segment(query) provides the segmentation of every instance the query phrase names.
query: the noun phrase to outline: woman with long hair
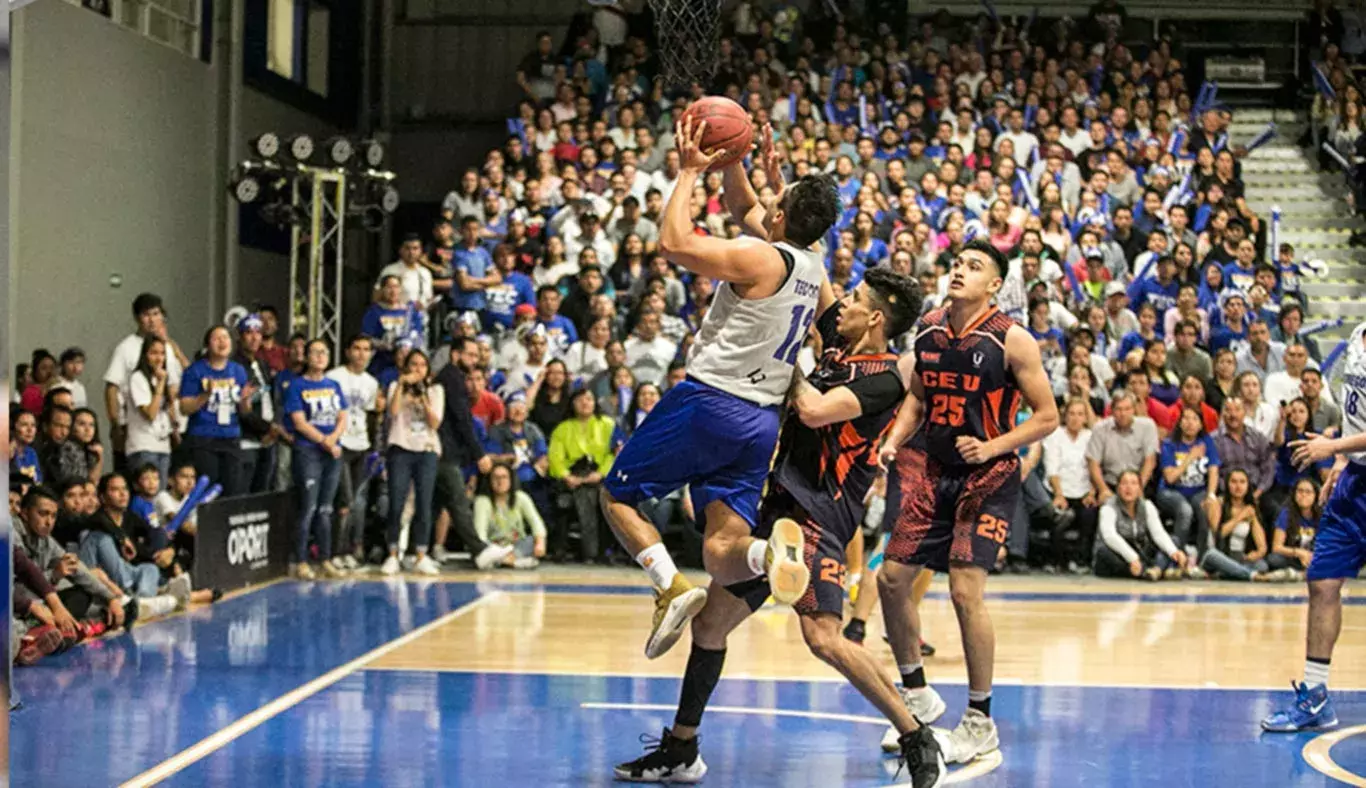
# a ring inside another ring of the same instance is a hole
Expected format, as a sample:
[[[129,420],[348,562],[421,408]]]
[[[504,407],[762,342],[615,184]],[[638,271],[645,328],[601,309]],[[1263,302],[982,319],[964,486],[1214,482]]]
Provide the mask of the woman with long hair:
[[[70,441],[76,446],[78,456],[83,462],[84,473],[79,475],[93,483],[97,483],[103,471],[104,449],[99,437],[98,418],[91,408],[78,408],[73,413]],[[161,484],[165,484],[165,476],[158,477]],[[141,466],[131,466],[136,468]]]
[[[991,245],[1004,255],[1008,255],[1018,244],[1023,231],[1019,225],[1010,223],[1011,211],[1011,205],[1006,201],[999,199],[991,204],[985,223]]]
[[[1212,364],[1213,373],[1211,379],[1206,386],[1207,402],[1216,412],[1222,412],[1223,403],[1227,398],[1240,396],[1237,387],[1237,363],[1235,354],[1229,348],[1223,348],[1215,353]]]
[[[1211,575],[1231,580],[1254,581],[1267,581],[1269,568],[1265,559],[1268,549],[1265,533],[1251,492],[1249,478],[1245,471],[1237,469],[1229,473],[1222,505],[1212,510],[1210,525],[1212,546],[1205,550],[1200,560],[1200,567]]]
[[[321,339],[312,339],[306,346],[306,364],[304,373],[293,381],[283,406],[288,428],[295,437],[291,454],[293,486],[296,498],[297,513],[290,573],[296,578],[308,580],[317,577],[307,562],[310,533],[317,546],[321,572],[326,577],[341,577],[347,570],[332,557],[332,522],[333,504],[341,476],[341,438],[345,434],[348,416],[348,406],[340,383],[326,376],[331,361],[327,343]]]
[[[31,373],[31,381],[22,391],[20,403],[23,408],[34,415],[39,415],[43,407],[44,398],[48,390],[57,380],[57,359],[45,349],[37,349],[32,354],[30,367]]]
[[[993,148],[994,136],[990,128],[984,124],[978,126],[974,133],[973,148],[965,160],[965,165],[973,172],[984,169],[992,169],[996,158]]]
[[[1184,568],[1187,556],[1171,539],[1163,527],[1160,515],[1153,503],[1145,499],[1137,470],[1125,470],[1120,475],[1115,486],[1115,495],[1099,508],[1098,535],[1094,550],[1094,571],[1097,577],[1143,578],[1155,581],[1163,578],[1165,570],[1173,566]]]
[[[1175,373],[1165,367],[1167,350],[1164,340],[1158,339],[1145,341],[1142,370],[1150,382],[1150,396],[1167,406],[1173,405],[1180,398],[1180,382]]]
[[[532,271],[532,278],[537,288],[548,285],[557,286],[563,278],[577,274],[579,270],[578,263],[569,260],[563,238],[559,235],[551,236],[546,242],[543,253]]]
[[[1072,238],[1067,225],[1068,221],[1064,207],[1058,203],[1054,202],[1045,204],[1041,210],[1042,222],[1041,237],[1045,245],[1055,253],[1058,260],[1065,260],[1072,243]],[[1057,188],[1055,184],[1052,188],[1045,191],[1050,193]]]
[[[618,419],[612,437],[612,449],[614,453],[619,451],[662,397],[660,389],[656,384],[646,381],[637,385],[625,414]]]
[[[854,260],[866,268],[870,268],[880,264],[888,257],[888,249],[886,243],[874,235],[876,227],[873,215],[867,211],[861,209],[856,216],[854,224],[855,236],[853,251]]]
[[[1278,514],[1272,535],[1271,554],[1267,556],[1268,565],[1273,571],[1282,572],[1281,579],[1300,581],[1312,558],[1315,538],[1322,511],[1319,502],[1319,488],[1311,478],[1301,478],[1295,484],[1290,498]]]
[[[438,432],[444,415],[445,393],[442,385],[433,381],[427,356],[419,350],[412,350],[405,359],[400,377],[390,384],[387,394],[389,423],[387,464],[389,504],[387,539],[389,554],[381,568],[382,574],[393,575],[400,572],[399,539],[404,508],[411,489],[414,496],[414,512],[408,546],[412,555],[405,559],[409,569],[425,575],[439,574],[440,568],[426,553],[431,538],[433,498],[441,444]]]
[[[1275,405],[1266,402],[1263,398],[1261,381],[1255,372],[1247,371],[1238,375],[1235,384],[1235,390],[1243,403],[1245,412],[1245,422],[1248,428],[1254,429],[1269,441],[1274,441],[1281,410]]]
[[[1274,517],[1290,497],[1295,486],[1301,479],[1310,479],[1317,485],[1325,482],[1332,466],[1332,458],[1316,462],[1303,467],[1296,464],[1293,459],[1292,443],[1309,439],[1313,430],[1309,407],[1305,399],[1297,396],[1279,408],[1278,423],[1271,441],[1276,448],[1276,462],[1273,484],[1262,496],[1262,510],[1268,519]]]
[[[547,435],[551,434],[557,426],[571,415],[571,381],[566,364],[562,360],[556,359],[547,363],[536,379],[527,390],[527,401],[531,403],[530,420],[535,424]]]
[[[620,245],[617,258],[608,272],[608,277],[619,297],[624,299],[635,284],[649,273],[649,261],[646,255],[645,245],[641,237],[633,232],[624,237]]]
[[[227,326],[214,325],[204,335],[203,355],[183,372],[179,401],[180,412],[188,416],[188,424],[183,445],[188,450],[197,471],[222,487],[224,498],[241,494],[245,490],[240,451],[241,430],[239,413],[249,410],[256,387],[250,383],[245,369],[232,359],[232,338]]]
[[[178,387],[170,382],[166,364],[167,352],[164,340],[154,336],[144,338],[137,365],[129,378],[129,402],[125,448],[128,466],[135,469],[149,463],[158,468],[164,485],[169,481],[171,455],[178,425],[175,412]]]
[[[1162,441],[1158,463],[1160,479],[1155,499],[1159,511],[1173,520],[1173,538],[1178,546],[1194,544],[1203,549],[1200,537],[1207,532],[1216,502],[1221,462],[1214,440],[1205,432],[1202,414],[1194,408],[1183,407],[1170,436]]]
[[[597,402],[591,391],[585,388],[574,392],[571,399],[573,416],[560,423],[551,434],[549,446],[549,475],[562,485],[560,489],[571,498],[580,526],[583,560],[590,561],[600,558],[599,548],[605,524],[599,498],[601,484],[612,463],[611,436],[615,426],[613,420],[597,413]],[[557,552],[566,540],[562,528],[557,540]]]
[[[547,528],[531,497],[520,489],[517,476],[506,464],[496,463],[488,473],[480,476],[473,505],[473,524],[478,537],[487,545],[513,549],[506,552],[498,565],[516,569],[533,569],[546,554]]]

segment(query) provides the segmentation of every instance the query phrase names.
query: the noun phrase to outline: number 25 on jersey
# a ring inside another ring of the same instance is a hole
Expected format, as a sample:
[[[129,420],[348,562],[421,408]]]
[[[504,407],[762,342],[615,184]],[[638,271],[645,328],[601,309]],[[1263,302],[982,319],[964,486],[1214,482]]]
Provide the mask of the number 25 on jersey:
[[[956,427],[964,424],[964,415],[965,397],[939,393],[932,395],[929,419],[932,424],[947,425]]]

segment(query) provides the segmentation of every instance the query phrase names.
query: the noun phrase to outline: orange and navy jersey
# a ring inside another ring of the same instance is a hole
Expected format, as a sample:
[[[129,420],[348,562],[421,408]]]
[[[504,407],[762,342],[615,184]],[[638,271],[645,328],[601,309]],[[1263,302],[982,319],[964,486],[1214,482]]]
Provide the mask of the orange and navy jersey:
[[[794,413],[789,413],[780,435],[773,478],[823,527],[845,531],[860,524],[864,511],[864,499],[877,474],[877,448],[884,433],[890,428],[906,389],[897,368],[898,357],[891,352],[852,355],[835,328],[840,309],[838,302],[821,315],[816,324],[823,341],[823,352],[814,371],[806,379],[822,393],[842,386],[848,388],[860,401],[863,413],[855,419],[814,429],[803,425]]]
[[[965,464],[956,447],[957,438],[964,435],[987,441],[1007,432],[1014,426],[1021,395],[1017,382],[1006,362],[1005,349],[1006,333],[1016,322],[992,305],[977,321],[956,335],[949,323],[948,310],[943,307],[927,313],[918,324],[914,346],[916,357],[916,373],[924,390],[922,425],[909,444],[948,465]]]

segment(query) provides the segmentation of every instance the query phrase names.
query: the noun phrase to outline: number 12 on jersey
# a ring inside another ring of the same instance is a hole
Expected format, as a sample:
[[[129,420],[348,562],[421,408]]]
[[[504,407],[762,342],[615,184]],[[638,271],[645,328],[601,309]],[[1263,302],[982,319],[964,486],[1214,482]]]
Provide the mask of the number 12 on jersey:
[[[773,358],[791,365],[795,365],[797,356],[804,343],[804,337],[815,315],[815,309],[797,305],[792,308],[792,316],[789,329],[783,341],[775,352]]]

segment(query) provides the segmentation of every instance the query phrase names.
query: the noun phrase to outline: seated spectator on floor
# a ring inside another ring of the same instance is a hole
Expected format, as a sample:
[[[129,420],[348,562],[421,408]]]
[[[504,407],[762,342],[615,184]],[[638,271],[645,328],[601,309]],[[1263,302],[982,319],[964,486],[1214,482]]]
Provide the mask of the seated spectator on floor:
[[[56,523],[59,505],[57,494],[48,486],[36,485],[26,493],[20,505],[20,515],[13,520],[17,548],[46,573],[46,578],[54,587],[60,600],[72,617],[79,620],[102,619],[112,628],[122,627],[136,617],[136,608],[125,611],[125,599],[98,579],[86,564],[70,553],[51,536]]]
[[[67,645],[75,644],[89,634],[97,634],[103,631],[103,622],[90,626],[79,623],[73,618],[40,567],[31,560],[16,544],[11,550],[14,572],[11,643],[18,646],[13,649],[14,664],[29,666]]]
[[[1266,521],[1275,522],[1270,518],[1285,506],[1297,482],[1302,479],[1311,479],[1317,486],[1327,481],[1333,462],[1331,457],[1302,467],[1293,461],[1292,442],[1310,438],[1311,428],[1309,410],[1303,398],[1297,397],[1279,409],[1280,415],[1273,442],[1276,449],[1275,482],[1265,494],[1265,505],[1262,510],[1269,515]]]
[[[129,511],[130,491],[125,477],[113,472],[101,478],[98,491],[102,507],[90,522],[91,527],[82,538],[78,555],[86,566],[100,568],[124,592],[138,599],[141,613],[147,615],[162,615],[184,607],[190,600],[189,578],[169,584],[167,593],[161,593],[162,570],[170,571],[175,559],[175,550],[169,545],[164,532],[152,528],[146,521]]]
[[[547,533],[545,525],[531,497],[519,489],[516,476],[506,464],[495,464],[489,473],[480,477],[474,504],[474,527],[481,540],[488,544],[510,549],[497,565],[518,569],[533,569],[546,554]]]
[[[599,546],[605,522],[599,501],[599,486],[612,464],[611,436],[616,424],[612,419],[596,413],[597,402],[591,391],[579,388],[571,397],[573,416],[556,427],[550,437],[548,470],[551,477],[562,485],[564,492],[570,499],[579,522],[582,556],[585,562],[597,560],[600,556]],[[552,536],[552,552],[559,556],[567,552],[567,532],[562,526],[560,532]]]
[[[1200,565],[1210,575],[1229,580],[1254,581],[1268,580],[1268,565],[1265,559],[1268,549],[1265,533],[1258,514],[1258,507],[1251,494],[1248,475],[1243,470],[1233,470],[1228,475],[1225,494],[1220,507],[1212,512],[1210,524],[1211,545],[1202,555]]]
[[[1126,471],[1134,471],[1139,475],[1140,489],[1146,486],[1156,466],[1158,450],[1157,427],[1150,418],[1137,416],[1134,395],[1127,391],[1119,391],[1111,402],[1111,416],[1098,422],[1093,429],[1086,453],[1092,488],[1096,491],[1098,502],[1103,503],[1113,497],[1120,475]]]
[[[176,552],[176,562],[188,571],[192,567],[195,554],[195,536],[197,532],[197,511],[191,509],[176,527],[175,521],[198,480],[193,464],[183,460],[173,464],[165,489],[157,494],[153,502],[160,522]]]
[[[1155,502],[1159,511],[1173,521],[1172,537],[1179,548],[1194,544],[1203,549],[1202,536],[1207,533],[1213,510],[1218,504],[1218,492],[1220,459],[1215,443],[1205,432],[1199,412],[1191,407],[1181,411],[1170,437],[1163,441],[1159,463],[1160,478]]]
[[[1310,478],[1301,478],[1295,484],[1292,495],[1278,515],[1272,535],[1271,553],[1267,557],[1269,567],[1274,571],[1289,570],[1283,577],[1288,580],[1302,580],[1312,558],[1315,538],[1321,514],[1318,486]]]
[[[1115,485],[1115,493],[1100,508],[1098,515],[1098,537],[1095,545],[1094,570],[1097,577],[1141,578],[1154,581],[1162,579],[1168,570],[1175,568],[1178,574],[1187,564],[1187,556],[1171,539],[1163,527],[1156,506],[1142,496],[1143,485],[1136,471],[1126,470],[1120,474]]]

